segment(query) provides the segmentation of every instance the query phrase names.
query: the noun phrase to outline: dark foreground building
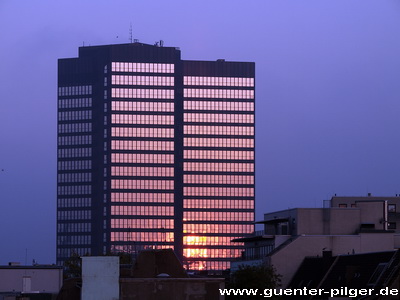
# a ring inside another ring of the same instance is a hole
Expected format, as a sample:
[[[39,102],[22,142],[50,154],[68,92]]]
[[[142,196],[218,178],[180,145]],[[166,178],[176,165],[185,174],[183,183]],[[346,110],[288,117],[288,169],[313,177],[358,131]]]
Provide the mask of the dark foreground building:
[[[111,252],[125,252],[134,254],[143,249],[173,248],[187,268],[197,270],[222,270],[230,267],[230,260],[241,255],[241,245],[231,244],[231,240],[253,232],[254,208],[254,63],[217,61],[185,61],[180,59],[180,50],[173,47],[162,47],[136,43],[86,47],[79,47],[79,58],[60,59],[58,66],[58,192],[57,215],[57,260],[60,265],[74,253],[81,255],[100,255]]]

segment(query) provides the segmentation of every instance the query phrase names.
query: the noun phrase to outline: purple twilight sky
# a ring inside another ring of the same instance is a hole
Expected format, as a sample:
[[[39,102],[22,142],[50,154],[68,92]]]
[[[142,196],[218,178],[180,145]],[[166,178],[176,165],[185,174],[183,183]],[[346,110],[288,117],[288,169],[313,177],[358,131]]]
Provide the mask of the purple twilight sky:
[[[58,1],[42,0],[34,1],[0,0],[0,57],[0,265],[10,261],[55,263],[56,205],[56,105],[57,59],[77,56],[79,46],[124,43],[129,42],[129,27],[132,22],[133,37],[150,44],[162,39],[165,45],[180,47],[183,59],[202,60],[254,61],[256,65],[256,197],[256,219],[262,219],[262,213],[294,207],[319,207],[335,193],[339,195],[394,195],[400,191],[400,2],[396,0],[322,0],[186,1],[137,0],[133,1]]]

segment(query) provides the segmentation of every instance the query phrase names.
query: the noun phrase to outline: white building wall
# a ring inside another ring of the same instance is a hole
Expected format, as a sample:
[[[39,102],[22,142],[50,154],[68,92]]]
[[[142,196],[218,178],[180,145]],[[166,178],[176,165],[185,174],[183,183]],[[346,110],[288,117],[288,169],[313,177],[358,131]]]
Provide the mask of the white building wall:
[[[82,294],[81,300],[119,300],[119,257],[113,256],[109,256],[107,257],[82,257]]]

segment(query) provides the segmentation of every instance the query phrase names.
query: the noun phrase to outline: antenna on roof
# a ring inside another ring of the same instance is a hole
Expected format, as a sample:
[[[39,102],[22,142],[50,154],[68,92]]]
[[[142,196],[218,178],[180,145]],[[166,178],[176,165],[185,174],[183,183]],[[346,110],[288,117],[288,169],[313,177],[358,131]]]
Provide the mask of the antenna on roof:
[[[130,43],[134,42],[133,41],[133,36],[132,23],[130,23],[129,35],[130,37]]]
[[[164,43],[164,41],[162,40],[159,41],[154,43],[154,46],[159,47],[163,47]]]

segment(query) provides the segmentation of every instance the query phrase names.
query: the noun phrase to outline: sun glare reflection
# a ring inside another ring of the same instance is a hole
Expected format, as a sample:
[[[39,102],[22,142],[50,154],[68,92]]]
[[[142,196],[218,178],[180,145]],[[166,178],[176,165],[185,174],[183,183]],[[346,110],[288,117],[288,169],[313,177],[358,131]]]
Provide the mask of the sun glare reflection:
[[[183,252],[184,257],[189,260],[188,261],[188,268],[193,269],[199,270],[203,270],[206,269],[206,264],[204,261],[200,261],[192,262],[189,263],[190,259],[197,258],[205,258],[209,257],[208,250],[209,249],[203,248],[192,248],[193,245],[194,246],[202,246],[207,245],[207,237],[205,236],[196,236],[192,235],[190,236],[184,236],[184,245],[186,246],[190,246],[191,248],[185,248]]]

